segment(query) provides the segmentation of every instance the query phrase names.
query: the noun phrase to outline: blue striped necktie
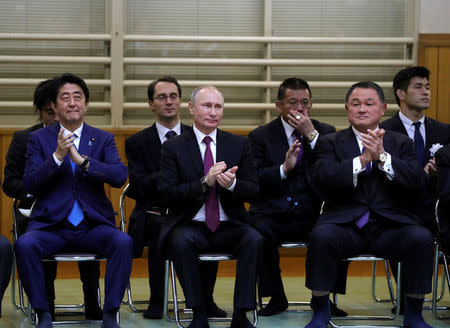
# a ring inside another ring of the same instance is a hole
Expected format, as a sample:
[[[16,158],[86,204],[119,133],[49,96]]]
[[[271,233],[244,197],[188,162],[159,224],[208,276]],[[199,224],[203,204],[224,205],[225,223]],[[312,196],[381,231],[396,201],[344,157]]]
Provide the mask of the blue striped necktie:
[[[67,219],[72,225],[77,226],[83,219],[84,218],[83,211],[77,199],[75,199],[73,207],[67,218]],[[70,162],[74,176],[74,178],[76,178],[75,173],[76,164],[70,159]],[[76,139],[77,138],[79,137],[75,135]]]

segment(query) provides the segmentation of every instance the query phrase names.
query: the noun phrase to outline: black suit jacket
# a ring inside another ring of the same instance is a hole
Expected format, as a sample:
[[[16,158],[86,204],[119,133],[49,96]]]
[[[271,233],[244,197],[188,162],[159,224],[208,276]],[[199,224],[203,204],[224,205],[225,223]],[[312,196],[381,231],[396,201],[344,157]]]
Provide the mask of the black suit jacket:
[[[252,205],[250,209],[251,213],[260,214],[288,216],[297,216],[303,219],[315,220],[320,212],[321,200],[312,185],[310,177],[312,165],[314,161],[312,151],[309,143],[304,142],[304,151],[300,167],[296,167],[288,174],[287,179],[281,180],[280,175],[280,165],[284,162],[289,146],[285,131],[280,116],[271,122],[252,131],[249,135],[250,146],[257,170],[258,180],[260,187],[259,201]],[[336,131],[334,127],[316,120],[312,120],[313,125],[318,132],[320,137]]]
[[[351,127],[344,130],[320,138],[315,148],[317,159],[314,167],[313,178],[325,201],[324,209],[317,224],[328,223],[345,223],[355,221],[369,210],[386,219],[407,224],[417,224],[420,220],[411,208],[409,195],[417,192],[421,192],[425,177],[425,172],[417,163],[412,142],[409,138],[395,132],[387,130],[384,136],[383,143],[385,151],[391,154],[394,176],[393,180],[389,180],[384,172],[378,169],[377,162],[372,162],[372,169],[370,174],[362,173],[358,175],[358,181],[355,188],[353,181],[353,159],[361,154],[356,138]]]
[[[157,189],[159,174],[160,164],[161,142],[157,131],[156,122],[154,124],[131,136],[125,141],[125,151],[128,162],[129,182],[129,187],[127,196],[136,200],[136,204],[130,217],[128,232],[134,241],[134,256],[137,257],[141,255],[146,242],[145,238],[146,212],[152,207],[168,207],[167,204],[163,204]],[[181,132],[192,129],[191,127],[181,124]]]
[[[203,190],[200,181],[204,174],[203,159],[193,130],[188,130],[179,137],[169,140],[163,144],[161,155],[159,187],[159,191],[163,199],[169,203],[172,214],[167,217],[167,222],[163,227],[160,238],[159,249],[163,249],[166,237],[174,226],[191,220],[204,204],[206,194]],[[224,211],[229,218],[235,222],[247,222],[247,212],[244,206],[244,202],[253,202],[256,198],[259,190],[252,158],[248,148],[248,139],[217,129],[216,162],[224,161],[228,168],[238,165],[236,184],[233,193],[217,184],[216,187],[220,202]]]
[[[438,167],[438,172],[437,187],[439,199],[439,240],[441,244],[444,248],[446,253],[448,253],[450,249],[450,145],[443,148],[436,153],[436,163]]]
[[[22,200],[26,199],[26,194],[23,189],[23,179],[25,167],[25,158],[28,140],[30,133],[43,127],[43,123],[39,123],[24,130],[16,131],[14,134],[6,156],[6,164],[4,170],[5,179],[3,185],[4,192],[10,197]]]
[[[435,230],[434,219],[434,206],[438,196],[436,188],[436,176],[428,176],[425,183],[423,192],[420,197],[413,197],[419,195],[413,195],[411,202],[419,216],[423,224],[428,228],[433,231]],[[430,153],[430,148],[435,144],[439,144],[445,146],[450,143],[450,125],[445,123],[440,122],[426,116],[424,121],[426,134],[425,157],[426,162],[434,157]],[[402,134],[408,136],[407,132],[397,112],[394,116],[380,123],[380,127],[385,129],[394,131]]]

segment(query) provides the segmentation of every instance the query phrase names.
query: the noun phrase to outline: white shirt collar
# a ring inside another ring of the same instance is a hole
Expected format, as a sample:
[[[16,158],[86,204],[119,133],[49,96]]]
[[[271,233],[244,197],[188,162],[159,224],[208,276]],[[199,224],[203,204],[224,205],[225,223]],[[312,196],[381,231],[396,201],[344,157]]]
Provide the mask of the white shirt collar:
[[[73,133],[80,139],[81,139],[81,136],[84,125],[84,121]],[[64,130],[64,134],[68,133],[66,132],[72,133],[71,131],[66,128],[60,123],[60,125]]]
[[[200,145],[203,141],[203,140],[206,135],[197,128],[196,127],[194,123],[193,130],[195,135],[198,143]],[[216,129],[209,134],[209,135],[212,139],[214,144],[218,144],[216,142],[217,133],[217,129]]]
[[[414,122],[407,117],[400,111],[399,112],[399,117],[402,122],[405,126],[410,127],[412,126]],[[425,114],[422,118],[417,121],[416,122],[420,121],[422,124],[420,125],[423,125],[424,124]]]
[[[181,124],[179,120],[177,124],[173,129],[170,129],[164,126],[158,122],[156,120],[156,126],[159,138],[160,138],[161,143],[166,140],[166,133],[171,130],[177,133],[177,135],[180,135],[181,133]]]

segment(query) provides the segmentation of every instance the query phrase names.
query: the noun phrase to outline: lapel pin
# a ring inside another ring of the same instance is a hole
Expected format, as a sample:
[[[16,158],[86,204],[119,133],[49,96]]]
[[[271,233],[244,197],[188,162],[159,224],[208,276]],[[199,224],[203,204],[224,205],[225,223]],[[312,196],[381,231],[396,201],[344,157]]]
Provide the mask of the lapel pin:
[[[88,145],[91,146],[92,146],[94,141],[95,141],[95,138],[92,137],[89,141]]]

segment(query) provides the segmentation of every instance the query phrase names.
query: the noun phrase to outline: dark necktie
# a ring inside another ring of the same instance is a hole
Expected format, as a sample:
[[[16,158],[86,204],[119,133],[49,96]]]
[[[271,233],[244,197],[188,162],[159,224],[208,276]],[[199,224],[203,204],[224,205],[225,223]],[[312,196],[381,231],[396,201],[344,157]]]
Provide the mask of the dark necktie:
[[[208,191],[206,196],[205,203],[205,218],[207,227],[213,232],[217,229],[220,223],[218,198],[215,183]],[[210,146],[210,142],[212,141],[212,138],[206,135],[203,140],[206,145],[206,149],[204,157],[204,175],[206,176],[211,168],[214,164],[214,162]]]
[[[298,166],[301,164],[301,160],[303,156],[304,151],[303,146],[303,136],[296,130],[294,130],[292,134],[295,138],[295,140],[299,140],[300,144],[299,151],[297,158],[296,166]]]
[[[424,163],[425,157],[425,150],[424,141],[420,132],[420,130],[421,122],[419,121],[412,124],[415,126],[414,141],[416,157],[420,165],[424,166],[426,164]]]
[[[83,211],[77,199],[75,199],[74,204],[71,211],[68,216],[67,219],[72,225],[77,226],[83,219],[84,218]],[[75,175],[75,169],[76,165],[70,158],[70,162],[72,169],[73,174]],[[74,137],[78,138],[76,135]]]
[[[368,211],[362,215],[355,223],[359,229],[360,228],[361,228],[368,223],[370,211]],[[366,166],[366,174],[370,174],[371,168],[371,162],[367,162],[365,168]],[[364,153],[365,149],[365,147],[362,148],[362,153]]]
[[[175,131],[171,130],[169,130],[165,135],[166,139],[168,140],[178,135],[177,134]]]

